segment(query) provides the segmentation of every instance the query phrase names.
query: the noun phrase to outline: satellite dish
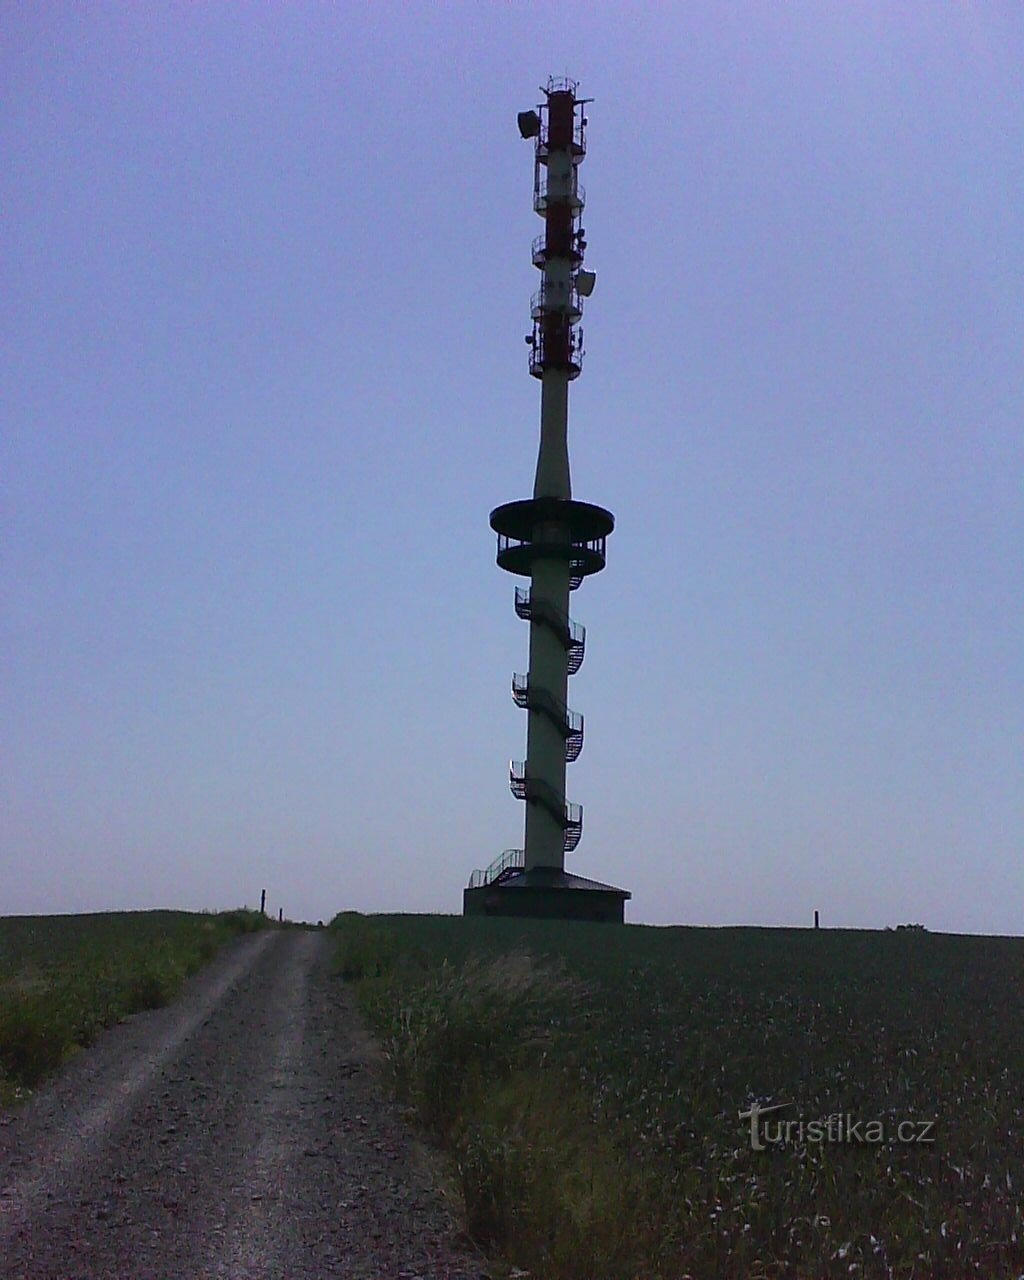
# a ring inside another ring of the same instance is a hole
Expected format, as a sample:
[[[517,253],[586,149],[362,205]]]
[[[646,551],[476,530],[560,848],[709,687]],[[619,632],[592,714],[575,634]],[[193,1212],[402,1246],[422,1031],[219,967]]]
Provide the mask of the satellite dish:
[[[537,111],[531,110],[518,113],[517,118],[518,129],[522,138],[527,139],[538,136],[540,132],[541,121]]]
[[[590,271],[582,270],[577,272],[575,279],[577,290],[580,296],[584,298],[590,297],[593,292],[596,281],[596,273]]]

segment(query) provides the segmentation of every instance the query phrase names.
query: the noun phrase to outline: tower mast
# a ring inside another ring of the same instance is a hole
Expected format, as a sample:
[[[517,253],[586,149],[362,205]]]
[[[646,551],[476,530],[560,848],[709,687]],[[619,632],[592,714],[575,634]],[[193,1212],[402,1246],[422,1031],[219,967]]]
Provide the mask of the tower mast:
[[[512,696],[528,712],[526,760],[509,766],[512,794],[526,801],[524,850],[508,850],[484,872],[475,872],[463,899],[466,912],[622,920],[626,891],[565,873],[564,855],[578,846],[583,829],[583,806],[566,802],[566,765],[580,756],[584,734],[583,717],[567,707],[568,677],[579,669],[585,652],[585,629],[569,617],[569,596],[585,579],[605,568],[606,539],[614,527],[614,516],[604,508],[572,499],[568,447],[568,390],[582,366],[581,299],[591,294],[596,277],[582,268],[586,243],[581,221],[585,195],[577,177],[586,152],[584,106],[573,79],[551,79],[538,108],[517,117],[521,136],[535,139],[534,206],[545,226],[532,245],[533,262],[542,273],[540,289],[533,295],[529,368],[541,384],[540,442],[532,498],[505,504],[491,511],[490,524],[498,536],[497,563],[501,568],[530,580],[529,588],[516,587],[515,612],[530,623],[528,674],[512,676]]]

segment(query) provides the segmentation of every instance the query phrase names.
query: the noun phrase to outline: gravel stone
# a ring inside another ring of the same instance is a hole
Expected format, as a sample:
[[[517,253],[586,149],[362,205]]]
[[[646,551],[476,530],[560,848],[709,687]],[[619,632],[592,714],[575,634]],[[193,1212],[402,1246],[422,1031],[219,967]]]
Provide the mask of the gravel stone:
[[[456,1247],[457,1229],[431,1174],[432,1162],[413,1137],[381,1082],[378,1060],[343,983],[330,974],[331,940],[323,933],[287,930],[250,935],[225,948],[172,1006],[139,1015],[110,1030],[28,1103],[2,1118],[0,1132],[0,1274],[4,1280],[309,1280],[337,1277],[352,1280],[480,1280],[489,1274],[481,1260]]]

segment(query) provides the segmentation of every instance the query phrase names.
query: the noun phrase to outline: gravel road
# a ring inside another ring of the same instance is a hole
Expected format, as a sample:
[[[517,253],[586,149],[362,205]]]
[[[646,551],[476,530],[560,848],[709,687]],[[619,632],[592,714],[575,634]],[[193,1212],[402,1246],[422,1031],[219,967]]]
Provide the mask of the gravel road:
[[[474,1280],[487,1274],[480,1261],[456,1249],[451,1219],[431,1177],[430,1162],[412,1138],[380,1083],[372,1051],[343,984],[329,975],[331,943],[321,932],[274,930],[241,939],[222,951],[173,1006],[137,1016],[108,1032],[30,1103],[0,1119],[0,1276],[5,1280],[204,1280],[209,1277],[297,1280],[349,1277],[365,1280]]]

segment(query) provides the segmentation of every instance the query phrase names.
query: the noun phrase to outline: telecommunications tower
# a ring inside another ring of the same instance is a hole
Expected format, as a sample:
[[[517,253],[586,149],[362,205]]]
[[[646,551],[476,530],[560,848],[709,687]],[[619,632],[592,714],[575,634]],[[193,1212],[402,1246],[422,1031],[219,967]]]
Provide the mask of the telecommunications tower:
[[[504,504],[491,511],[490,526],[498,534],[497,565],[530,581],[528,586],[515,588],[515,612],[529,623],[529,672],[512,677],[512,698],[528,712],[526,760],[510,762],[510,786],[514,796],[526,802],[524,849],[508,849],[485,870],[474,872],[464,896],[464,913],[622,921],[629,892],[566,872],[564,855],[577,847],[584,827],[582,805],[566,802],[566,765],[579,757],[584,739],[584,718],[567,707],[568,677],[580,669],[585,649],[585,630],[568,615],[569,594],[605,566],[606,539],[614,527],[614,516],[600,506],[572,499],[567,439],[569,383],[580,375],[582,361],[581,300],[592,293],[596,276],[582,267],[586,243],[581,221],[585,195],[577,176],[586,152],[584,104],[572,79],[551,79],[538,108],[518,115],[520,136],[535,139],[534,208],[544,221],[544,230],[532,244],[533,261],[543,275],[532,302],[533,333],[527,337],[530,373],[541,382],[541,431],[533,497]]]

